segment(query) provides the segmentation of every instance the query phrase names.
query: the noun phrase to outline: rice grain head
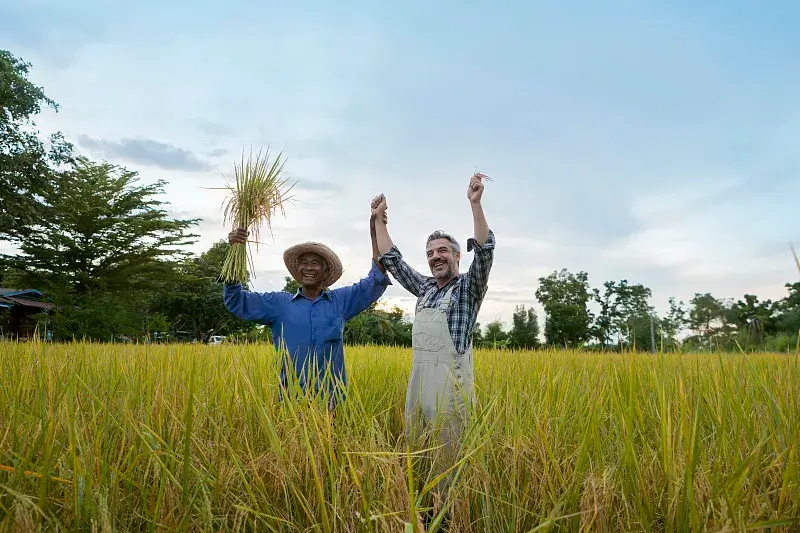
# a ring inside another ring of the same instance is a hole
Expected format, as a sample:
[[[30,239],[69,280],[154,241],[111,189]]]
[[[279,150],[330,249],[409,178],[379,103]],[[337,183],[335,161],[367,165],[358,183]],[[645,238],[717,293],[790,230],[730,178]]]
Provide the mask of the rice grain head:
[[[264,224],[271,230],[272,218],[280,211],[281,215],[285,215],[284,204],[292,199],[288,194],[295,184],[288,185],[288,180],[282,177],[285,164],[281,151],[270,163],[269,146],[265,151],[261,148],[254,157],[252,146],[249,155],[243,150],[241,161],[234,165],[234,182],[226,185],[230,192],[224,203],[224,219],[226,224],[230,222],[234,230],[239,227],[247,229],[257,249],[260,238],[260,227]],[[235,243],[230,248],[222,265],[221,278],[226,283],[244,282],[248,280],[248,268],[252,274],[254,265],[246,243]]]

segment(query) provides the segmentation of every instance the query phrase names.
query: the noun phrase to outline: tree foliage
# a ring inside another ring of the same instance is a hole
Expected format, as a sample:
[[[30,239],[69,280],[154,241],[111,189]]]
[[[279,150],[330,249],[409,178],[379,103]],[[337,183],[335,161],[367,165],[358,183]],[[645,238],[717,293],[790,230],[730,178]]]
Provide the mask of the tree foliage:
[[[32,83],[28,78],[31,65],[5,50],[0,50],[0,238],[14,241],[23,235],[25,229],[41,215],[36,197],[53,182],[53,169],[70,161],[72,148],[59,133],[51,135],[46,144],[38,136],[33,118],[46,106],[58,110],[57,104],[47,96],[42,88]]]
[[[289,275],[284,277],[285,284],[282,290],[291,294],[295,294],[300,287],[299,282]]]
[[[618,282],[608,281],[604,282],[604,291],[602,295],[598,289],[593,289],[593,299],[600,307],[600,311],[597,316],[593,328],[593,334],[604,347],[613,341],[620,345],[630,346],[634,341],[635,323],[638,327],[643,319],[647,319],[648,324],[651,310],[648,300],[651,296],[651,290],[640,284],[630,284],[626,279]]]
[[[187,232],[198,220],[180,220],[169,218],[157,196],[163,193],[163,180],[149,185],[136,185],[136,173],[107,163],[95,163],[80,157],[72,168],[58,173],[57,179],[42,193],[41,208],[43,217],[28,225],[27,236],[19,243],[20,253],[6,258],[9,268],[13,270],[19,283],[44,289],[54,293],[68,293],[80,296],[101,291],[128,293],[154,286],[170,277],[175,266],[174,259],[184,255],[181,248],[191,243],[196,235]]]
[[[542,305],[547,316],[547,320],[545,324],[545,339],[548,344],[565,347],[575,347],[583,345],[590,339],[593,315],[589,312],[587,305],[591,297],[587,273],[582,271],[575,274],[563,269],[539,279],[539,286],[535,293],[536,298]]]
[[[105,163],[94,163],[80,157],[66,170],[54,171],[55,180],[43,189],[37,202],[41,217],[24,225],[16,254],[3,257],[8,270],[7,282],[20,287],[33,287],[46,292],[60,310],[51,327],[62,337],[82,337],[105,339],[116,336],[127,337],[163,325],[149,316],[146,304],[153,292],[161,289],[176,276],[180,259],[186,255],[181,248],[193,242],[194,235],[188,232],[197,220],[177,220],[169,217],[157,197],[163,193],[163,181],[144,186],[136,183],[136,173]]]
[[[539,345],[539,331],[538,318],[534,309],[530,308],[526,309],[524,305],[514,307],[515,309],[512,320],[512,327],[508,336],[508,344],[510,348],[519,349],[536,349]]]
[[[496,320],[487,324],[487,325],[483,334],[483,346],[494,349],[506,348],[508,345],[508,333],[504,330],[502,322],[498,320]]]
[[[344,337],[346,342],[352,344],[377,344],[410,347],[412,338],[411,331],[412,324],[404,318],[404,314],[401,308],[395,306],[388,310],[378,308],[377,301],[369,308],[352,318],[345,324]]]
[[[669,304],[669,309],[666,316],[660,319],[660,332],[662,345],[665,349],[674,350],[680,346],[680,335],[688,323],[688,312],[683,302],[676,301],[674,297],[670,297],[668,302]]]
[[[269,329],[236,318],[224,307],[220,270],[229,245],[221,240],[199,256],[184,251],[197,235],[190,233],[197,220],[170,219],[162,201],[164,181],[141,185],[136,173],[107,162],[100,163],[72,155],[72,147],[57,133],[42,141],[33,120],[44,108],[58,109],[57,104],[29,79],[31,65],[5,50],[0,50],[0,240],[13,242],[19,251],[0,257],[0,283],[5,287],[39,288],[58,308],[48,319],[56,338],[133,339],[151,334],[202,340],[215,333],[244,339],[269,340]],[[800,340],[800,282],[786,283],[787,295],[779,300],[763,300],[751,293],[736,299],[720,299],[710,293],[697,292],[687,305],[672,298],[663,317],[653,311],[650,288],[627,280],[605,281],[600,288],[590,288],[587,272],[561,269],[539,279],[537,288],[528,288],[543,309],[545,343],[551,347],[595,347],[602,350],[698,349],[785,350],[795,348]],[[399,307],[384,309],[377,302],[345,324],[346,342],[411,346],[411,325]],[[499,320],[475,327],[472,340],[475,347],[529,349],[541,346],[539,318],[532,308],[517,306],[508,332]],[[283,290],[294,293],[300,285],[288,275]]]
[[[226,241],[221,240],[199,256],[186,259],[176,267],[175,275],[164,283],[162,289],[152,294],[148,313],[165,317],[168,332],[174,338],[196,337],[202,342],[212,335],[251,335],[258,330],[266,329],[252,322],[248,322],[237,317],[228,311],[224,304],[223,295],[223,284],[220,279],[224,259],[230,246]]]

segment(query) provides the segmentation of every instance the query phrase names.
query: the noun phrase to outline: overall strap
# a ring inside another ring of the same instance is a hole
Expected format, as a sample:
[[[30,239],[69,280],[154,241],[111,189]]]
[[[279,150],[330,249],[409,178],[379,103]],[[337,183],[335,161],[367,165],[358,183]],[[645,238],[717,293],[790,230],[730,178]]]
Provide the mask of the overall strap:
[[[456,282],[448,289],[440,302],[437,304],[436,309],[447,312],[452,299],[452,294],[457,283]],[[431,294],[437,290],[437,286],[433,286],[426,292],[418,297],[416,305],[416,311],[419,312],[423,309],[423,302],[429,298]]]
[[[456,282],[449,288],[442,299],[437,306],[440,311],[446,312],[451,304],[452,298],[452,294],[458,282]]]

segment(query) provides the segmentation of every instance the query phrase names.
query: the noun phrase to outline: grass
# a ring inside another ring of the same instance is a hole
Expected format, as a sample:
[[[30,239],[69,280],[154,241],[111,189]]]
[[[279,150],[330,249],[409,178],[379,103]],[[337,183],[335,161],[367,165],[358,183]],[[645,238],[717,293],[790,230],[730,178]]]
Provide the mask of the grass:
[[[348,347],[349,398],[339,412],[331,443],[324,413],[304,403],[276,400],[277,369],[271,346],[123,345],[0,343],[0,531],[141,531],[413,531],[413,514],[429,505],[424,464],[405,452],[402,411],[411,356],[409,350],[380,347]],[[602,355],[577,352],[506,353],[480,350],[477,354],[478,411],[466,441],[453,494],[453,531],[742,531],[747,530],[798,531],[800,512],[800,362],[794,354]]]

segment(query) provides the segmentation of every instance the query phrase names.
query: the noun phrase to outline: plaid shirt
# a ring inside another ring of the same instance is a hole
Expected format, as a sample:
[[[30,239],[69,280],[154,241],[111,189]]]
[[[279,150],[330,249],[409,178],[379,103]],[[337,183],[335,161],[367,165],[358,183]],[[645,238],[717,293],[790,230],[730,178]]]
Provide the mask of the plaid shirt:
[[[468,240],[467,251],[475,250],[475,256],[467,273],[460,274],[440,289],[434,277],[423,275],[407,264],[396,246],[381,256],[381,261],[386,268],[403,287],[418,298],[417,308],[434,308],[438,305],[451,286],[455,285],[447,315],[447,321],[453,342],[458,353],[463,355],[471,345],[472,334],[481,305],[487,291],[489,275],[493,261],[495,242],[493,233],[490,229],[488,240],[482,245],[478,245],[473,237]]]

